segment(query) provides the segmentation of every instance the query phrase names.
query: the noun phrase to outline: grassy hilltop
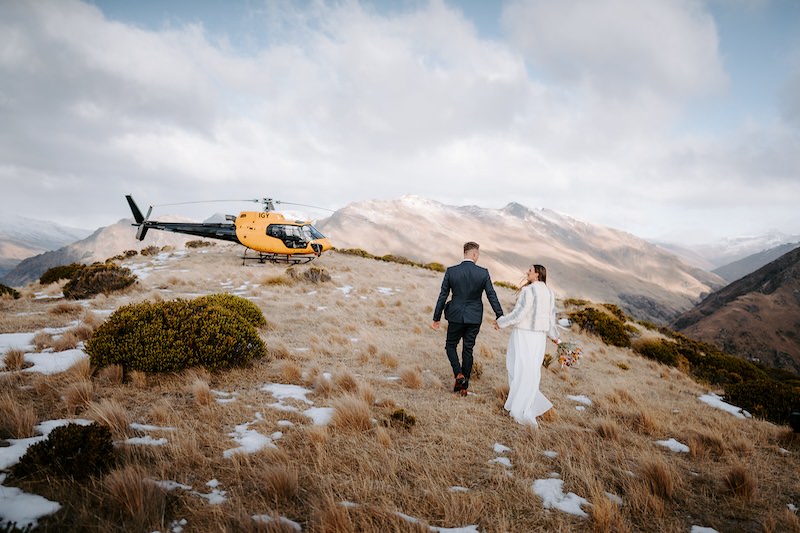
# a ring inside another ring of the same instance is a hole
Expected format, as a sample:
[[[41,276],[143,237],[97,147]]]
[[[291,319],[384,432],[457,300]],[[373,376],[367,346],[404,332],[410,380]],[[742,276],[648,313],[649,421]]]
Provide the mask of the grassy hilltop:
[[[584,346],[582,365],[562,370],[555,363],[543,372],[542,391],[555,405],[536,431],[517,425],[501,409],[508,389],[504,356],[509,332],[484,327],[477,341],[471,397],[454,396],[443,333],[428,328],[443,274],[430,269],[332,252],[311,263],[332,277],[329,281],[302,274],[308,266],[241,265],[240,249],[228,245],[120,260],[138,276],[138,282],[124,291],[77,302],[58,298],[65,283],[33,284],[0,301],[0,333],[33,333],[37,351],[65,351],[88,339],[112,311],[124,305],[228,292],[246,297],[259,307],[268,323],[258,330],[268,355],[244,367],[212,372],[199,368],[164,374],[125,371],[116,365],[94,370],[85,357],[67,371],[50,375],[14,370],[0,374],[0,441],[34,436],[36,423],[74,417],[107,425],[116,443],[111,470],[82,479],[32,477],[2,482],[62,504],[59,511],[38,521],[45,531],[169,531],[181,524],[184,531],[296,531],[426,531],[459,528],[463,531],[664,531],[687,532],[695,525],[726,531],[800,531],[800,517],[790,508],[800,503],[800,440],[786,427],[753,418],[739,418],[697,400],[716,387],[698,383],[679,370],[641,357],[630,349],[611,346],[575,326],[563,336]],[[582,517],[550,507],[532,488],[536,480],[562,479],[564,491],[588,500]],[[662,339],[661,333],[629,323],[639,340]],[[516,294],[509,287],[496,288],[505,310],[511,310]],[[1,354],[8,368],[25,366],[20,353]],[[305,397],[277,397],[291,384],[308,390]],[[688,452],[674,451],[655,442],[673,439],[688,446]],[[309,417],[319,409],[331,408],[327,423]],[[250,454],[249,444],[270,441]],[[67,328],[62,333],[46,333],[43,328]]]

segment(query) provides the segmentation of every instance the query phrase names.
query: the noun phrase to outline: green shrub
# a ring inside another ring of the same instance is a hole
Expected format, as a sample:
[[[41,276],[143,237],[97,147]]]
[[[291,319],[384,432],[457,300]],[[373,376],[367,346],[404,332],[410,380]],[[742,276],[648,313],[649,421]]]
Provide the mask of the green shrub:
[[[446,268],[440,263],[436,262],[432,262],[424,265],[422,266],[426,269],[431,270],[437,272],[445,272]]]
[[[224,308],[237,314],[246,320],[253,326],[257,328],[266,325],[266,320],[260,308],[253,302],[245,298],[226,293],[221,294],[214,294],[205,296],[195,299],[196,302],[204,302]]]
[[[140,253],[143,256],[150,256],[157,255],[162,250],[156,246],[151,245],[141,250]]]
[[[378,257],[371,254],[362,249],[358,248],[348,248],[346,249],[334,249],[339,253],[347,255],[352,255],[372,259],[378,259]]]
[[[79,271],[83,269],[85,265],[77,263],[73,263],[68,265],[57,266],[49,269],[42,274],[39,280],[40,284],[45,285],[50,284],[65,279],[70,279]]]
[[[668,340],[660,339],[651,339],[636,342],[633,346],[633,350],[637,353],[645,357],[659,362],[668,366],[677,367],[684,369],[688,369],[688,361],[679,351],[676,343]]]
[[[87,425],[70,424],[54,428],[46,439],[30,446],[20,461],[11,468],[12,475],[16,477],[36,476],[40,478],[48,476],[65,477],[76,479],[85,479],[91,476],[101,474],[109,469],[114,463],[114,449],[111,432],[107,426],[92,423]]]
[[[9,295],[15,299],[19,299],[20,297],[20,293],[16,290],[3,284],[0,284],[0,296],[7,295]]]
[[[408,430],[416,424],[416,418],[412,415],[408,413],[403,409],[399,408],[392,412],[385,424],[386,425],[394,427],[399,427]]]
[[[504,281],[495,281],[494,284],[495,285],[499,287],[502,287],[516,291],[520,289],[519,288],[518,286],[512,283]]]
[[[660,327],[656,324],[650,321],[644,320],[637,320],[636,323],[646,328],[647,329],[654,331],[658,331]]]
[[[255,329],[247,319],[226,307],[201,298],[196,300],[177,300],[164,302],[132,304],[119,308],[95,332],[86,344],[86,351],[93,366],[100,367],[119,363],[126,371],[135,370],[147,372],[170,372],[196,366],[202,366],[212,370],[244,365],[252,360],[266,355],[266,348]],[[245,307],[234,304],[239,310]]]
[[[568,298],[563,301],[564,306],[567,307],[573,306],[576,307],[583,307],[589,305],[590,303],[588,300],[572,298]]]
[[[77,270],[64,287],[63,292],[66,299],[86,299],[101,293],[106,294],[127,288],[136,281],[136,276],[128,269],[112,263],[96,263]]]
[[[192,240],[185,243],[185,248],[199,248],[210,247],[215,245],[215,243],[210,241],[204,240]]]
[[[800,408],[800,389],[772,380],[755,380],[732,384],[724,386],[724,395],[725,401],[746,410],[755,416],[779,424],[786,424],[792,411]]]
[[[623,322],[627,321],[627,317],[620,307],[614,304],[608,303],[603,303],[602,306],[610,312],[618,319]]]
[[[584,330],[598,336],[607,344],[620,347],[631,347],[631,338],[624,322],[606,312],[592,308],[586,308],[575,311],[569,313],[568,316],[572,322],[576,323]]]

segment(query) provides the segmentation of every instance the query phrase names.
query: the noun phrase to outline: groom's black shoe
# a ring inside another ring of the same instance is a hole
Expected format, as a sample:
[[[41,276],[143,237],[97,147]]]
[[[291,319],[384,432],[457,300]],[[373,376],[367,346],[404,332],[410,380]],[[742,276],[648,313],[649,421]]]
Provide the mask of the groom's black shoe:
[[[459,392],[465,389],[466,387],[466,380],[463,374],[460,373],[455,377],[454,392]]]

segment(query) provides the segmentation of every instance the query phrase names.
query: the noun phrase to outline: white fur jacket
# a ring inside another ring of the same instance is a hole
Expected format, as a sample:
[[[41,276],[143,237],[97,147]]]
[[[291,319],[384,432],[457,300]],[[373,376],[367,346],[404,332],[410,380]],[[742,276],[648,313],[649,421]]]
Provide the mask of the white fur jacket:
[[[498,325],[502,328],[510,326],[533,331],[545,331],[550,338],[560,338],[556,327],[555,300],[553,293],[544,283],[537,281],[526,286],[521,290],[514,308],[510,313],[497,319]]]

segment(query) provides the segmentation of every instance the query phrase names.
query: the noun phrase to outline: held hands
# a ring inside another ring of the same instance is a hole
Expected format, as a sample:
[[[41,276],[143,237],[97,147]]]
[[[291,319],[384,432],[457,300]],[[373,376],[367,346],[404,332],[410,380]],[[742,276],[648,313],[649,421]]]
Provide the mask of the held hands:
[[[497,322],[496,318],[493,322],[492,327],[497,331],[499,331],[501,329]]]

